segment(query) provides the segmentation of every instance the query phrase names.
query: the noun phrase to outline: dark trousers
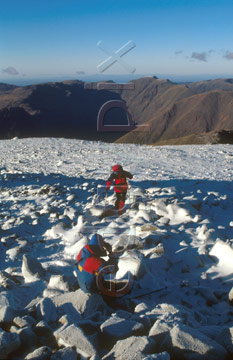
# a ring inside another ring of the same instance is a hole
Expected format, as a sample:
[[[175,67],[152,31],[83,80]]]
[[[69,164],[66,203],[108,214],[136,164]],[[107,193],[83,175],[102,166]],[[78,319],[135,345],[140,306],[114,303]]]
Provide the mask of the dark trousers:
[[[117,198],[115,202],[115,208],[119,210],[123,210],[122,209],[124,206],[125,201],[126,197],[126,192],[116,192],[116,196]]]

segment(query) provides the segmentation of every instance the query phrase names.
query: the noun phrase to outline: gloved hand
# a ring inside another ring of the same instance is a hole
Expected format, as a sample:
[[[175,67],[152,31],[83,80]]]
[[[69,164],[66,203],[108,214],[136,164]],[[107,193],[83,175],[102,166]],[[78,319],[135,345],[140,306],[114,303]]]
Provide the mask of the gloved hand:
[[[115,269],[115,271],[116,273],[119,269],[117,259],[113,258],[110,258],[107,262],[108,265],[113,265]]]
[[[103,245],[106,250],[110,253],[112,253],[112,247],[109,243],[105,242],[104,241],[104,245]]]
[[[118,263],[116,263],[115,265],[114,263],[115,268],[115,272],[116,274],[119,269],[118,264]]]

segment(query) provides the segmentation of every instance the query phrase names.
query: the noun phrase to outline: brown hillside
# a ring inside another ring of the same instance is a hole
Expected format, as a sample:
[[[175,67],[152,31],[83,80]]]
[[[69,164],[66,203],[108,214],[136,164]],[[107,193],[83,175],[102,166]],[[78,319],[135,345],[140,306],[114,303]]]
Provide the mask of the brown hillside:
[[[125,100],[129,109],[133,115],[134,121],[139,124],[145,123],[153,118],[155,114],[161,114],[167,109],[170,104],[182,99],[188,97],[193,94],[193,91],[184,85],[178,85],[169,81],[170,80],[146,77],[133,81],[136,88],[132,91],[122,91],[120,94],[123,100]]]
[[[210,91],[217,90],[233,91],[233,79],[217,79],[213,80],[209,80],[205,81],[195,82],[189,84],[189,88],[191,89],[197,94]]]
[[[178,138],[194,134],[195,135],[223,129],[226,130],[233,130],[233,92],[223,91],[212,91],[206,93],[190,96],[174,103],[169,107],[158,112],[146,123],[150,124],[150,132],[141,132],[137,130],[127,134],[121,138],[116,141],[118,142],[127,142],[153,144],[159,141]]]
[[[222,130],[220,131],[214,131],[197,135],[190,135],[183,137],[172,139],[158,141],[154,144],[151,145],[154,145],[158,146],[169,145],[183,145],[204,144],[215,144],[222,143],[233,144],[233,131],[228,131]]]

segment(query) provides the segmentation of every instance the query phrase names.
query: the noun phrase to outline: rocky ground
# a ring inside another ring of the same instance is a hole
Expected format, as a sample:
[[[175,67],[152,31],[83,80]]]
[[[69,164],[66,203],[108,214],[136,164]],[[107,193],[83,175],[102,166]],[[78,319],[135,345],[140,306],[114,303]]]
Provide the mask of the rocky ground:
[[[200,150],[205,154],[205,163],[202,168],[203,159],[194,165],[192,151],[169,148],[170,155],[164,158],[166,177],[154,180],[159,166],[156,162],[153,169],[153,153],[147,154],[147,147],[142,148],[148,161],[149,172],[144,171],[145,178],[135,170],[139,165],[135,159],[129,171],[134,170],[134,179],[129,190],[124,214],[119,217],[113,216],[100,220],[99,216],[104,209],[103,188],[106,173],[90,161],[93,150],[92,143],[73,142],[72,152],[65,151],[68,141],[17,140],[0,144],[3,148],[1,160],[1,208],[0,219],[1,231],[0,254],[0,359],[112,359],[209,360],[233,359],[233,255],[232,180],[232,148],[227,146],[213,148],[197,147],[197,157]],[[95,294],[85,294],[79,288],[73,272],[75,259],[80,249],[95,232],[101,233],[119,255],[119,270],[115,276],[122,281],[133,278],[132,289],[123,296],[118,298]],[[182,153],[183,165],[186,170],[185,176],[167,177],[178,152]],[[83,170],[74,177],[75,162],[73,148],[77,144],[75,151],[89,156],[89,164],[86,157],[80,166]],[[57,170],[49,164],[54,148],[58,153]],[[188,178],[194,167],[200,166],[200,179]],[[105,145],[110,149],[103,162],[107,163],[109,154],[114,150],[114,145]],[[114,202],[114,195],[110,194],[106,207],[111,207]],[[224,158],[218,168],[216,157],[224,153]],[[205,177],[205,165],[211,175]],[[37,170],[31,168],[32,158]],[[8,152],[8,166],[4,156]],[[35,157],[40,160],[35,165]]]

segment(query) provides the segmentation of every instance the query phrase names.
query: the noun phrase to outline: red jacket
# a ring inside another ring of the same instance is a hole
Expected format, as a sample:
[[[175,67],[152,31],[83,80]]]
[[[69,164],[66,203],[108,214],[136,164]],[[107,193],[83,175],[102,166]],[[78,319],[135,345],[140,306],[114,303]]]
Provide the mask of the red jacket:
[[[122,169],[123,168],[119,165],[115,165],[114,167],[113,165],[113,172],[110,176],[107,181],[106,189],[106,193],[108,191],[113,181],[115,182],[115,184],[114,188],[115,192],[127,192],[128,187],[127,178],[133,179],[133,175],[130,173]]]

